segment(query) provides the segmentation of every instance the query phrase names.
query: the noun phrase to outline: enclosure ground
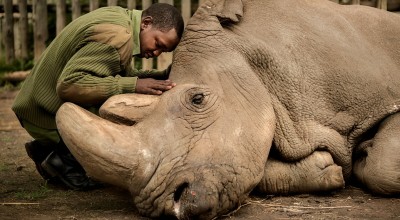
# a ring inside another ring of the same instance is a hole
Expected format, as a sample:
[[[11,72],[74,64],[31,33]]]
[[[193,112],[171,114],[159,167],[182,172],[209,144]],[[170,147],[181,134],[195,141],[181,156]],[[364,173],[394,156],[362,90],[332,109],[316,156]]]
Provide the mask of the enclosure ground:
[[[33,163],[26,154],[23,144],[31,140],[30,136],[21,128],[11,109],[12,102],[18,91],[0,91],[0,219],[4,220],[27,219],[136,219],[147,219],[139,215],[128,192],[119,188],[111,186],[88,192],[80,192],[68,190],[45,183],[36,171]],[[227,216],[221,217],[220,219],[325,219],[400,219],[400,198],[384,198],[371,195],[359,188],[349,186],[344,189],[327,194],[319,195],[306,194],[293,196],[268,196],[262,197],[253,195],[239,209]]]

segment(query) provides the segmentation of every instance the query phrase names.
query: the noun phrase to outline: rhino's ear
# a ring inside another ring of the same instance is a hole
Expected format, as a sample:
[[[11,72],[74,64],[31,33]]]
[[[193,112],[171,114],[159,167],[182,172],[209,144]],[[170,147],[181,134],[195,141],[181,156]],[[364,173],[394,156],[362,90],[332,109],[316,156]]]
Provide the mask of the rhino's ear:
[[[243,15],[243,4],[242,0],[227,0],[223,1],[219,1],[217,5],[216,16],[220,22],[223,26],[229,25],[233,23],[238,23]]]

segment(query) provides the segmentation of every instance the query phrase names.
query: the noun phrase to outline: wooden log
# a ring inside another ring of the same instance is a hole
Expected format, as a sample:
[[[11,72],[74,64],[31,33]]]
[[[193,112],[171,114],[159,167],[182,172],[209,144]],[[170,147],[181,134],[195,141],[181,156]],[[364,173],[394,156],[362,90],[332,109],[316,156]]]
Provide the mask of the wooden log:
[[[99,8],[99,0],[90,0],[90,11],[91,11],[95,10]]]
[[[110,6],[117,6],[118,5],[118,1],[116,0],[107,0],[107,5]]]
[[[80,16],[81,16],[81,5],[79,0],[72,0],[72,19],[74,20]]]
[[[30,71],[15,71],[17,72],[12,72],[4,74],[4,77],[3,75],[2,80],[13,83],[16,83],[24,81],[28,75]]]
[[[185,26],[192,15],[191,12],[191,0],[182,0],[181,3],[181,13],[185,23]]]
[[[5,23],[4,30],[4,37],[5,51],[6,59],[5,60],[7,64],[10,64],[14,62],[15,58],[14,36],[14,29],[13,31],[14,22],[13,11],[12,6],[13,8],[12,0],[4,0]]]
[[[48,31],[47,26],[48,28],[47,9],[47,4],[46,0],[34,0],[33,15],[34,13],[34,60],[37,61],[40,57],[43,52],[46,48],[46,41],[48,37]]]
[[[149,70],[153,69],[153,58],[145,59],[144,57],[142,60],[142,69],[145,70]],[[144,10],[148,8],[152,4],[152,0],[142,0],[142,9]]]
[[[136,0],[127,0],[127,8],[131,10],[136,9],[137,5],[136,4]]]
[[[384,10],[388,11],[387,10],[388,3],[387,0],[378,0],[377,7],[378,8]]]
[[[200,6],[207,0],[199,0],[199,6]]]
[[[157,59],[157,69],[162,70],[166,69],[172,62],[172,58],[173,56],[172,52],[167,53],[165,52],[158,56]],[[172,5],[174,4],[174,1],[172,0],[159,0],[159,3],[166,3]]]
[[[58,0],[56,4],[56,33],[59,34],[63,29],[66,25],[66,0]]]
[[[137,5],[136,4],[136,0],[128,0],[127,3],[127,8],[130,10],[136,9]],[[133,57],[131,62],[131,66],[134,67],[135,67],[135,57]]]
[[[28,21],[27,4],[27,0],[18,0],[18,5],[20,17],[19,20],[20,43],[21,48],[20,59],[24,60],[24,61],[28,59]]]

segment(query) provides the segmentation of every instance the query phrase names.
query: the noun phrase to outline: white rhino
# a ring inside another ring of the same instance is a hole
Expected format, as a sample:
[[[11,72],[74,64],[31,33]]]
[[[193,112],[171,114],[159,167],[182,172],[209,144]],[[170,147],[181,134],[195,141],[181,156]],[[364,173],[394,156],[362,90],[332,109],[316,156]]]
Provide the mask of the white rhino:
[[[270,194],[307,193],[340,189],[353,179],[360,181],[370,192],[382,195],[400,195],[400,63],[400,15],[364,6],[343,6],[324,0],[210,0],[201,6],[188,23],[182,40],[174,54],[171,80],[177,83],[176,87],[160,96],[133,94],[118,95],[111,98],[100,109],[101,118],[71,103],[65,103],[57,114],[58,127],[66,144],[91,176],[100,180],[126,188],[131,192],[135,204],[141,214],[152,217],[175,216],[179,219],[208,219],[228,212],[242,203],[251,191],[256,190]]]

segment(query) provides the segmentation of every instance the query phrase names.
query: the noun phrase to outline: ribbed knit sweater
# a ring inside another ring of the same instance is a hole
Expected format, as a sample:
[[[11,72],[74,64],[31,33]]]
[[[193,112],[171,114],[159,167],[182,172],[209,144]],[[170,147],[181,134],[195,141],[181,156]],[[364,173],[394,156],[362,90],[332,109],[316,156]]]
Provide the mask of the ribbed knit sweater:
[[[66,101],[75,103],[83,107],[98,107],[108,98],[116,94],[131,93],[135,91],[137,77],[144,76],[167,76],[169,71],[138,71],[131,67],[132,56],[140,53],[140,46],[139,37],[141,17],[142,12],[137,10],[129,10],[118,7],[103,7],[82,16],[76,19],[68,25],[64,29],[52,42],[44,52],[24,82],[22,87],[13,104],[12,109],[19,117],[32,123],[42,128],[51,129],[56,129],[55,115],[60,106]]]

